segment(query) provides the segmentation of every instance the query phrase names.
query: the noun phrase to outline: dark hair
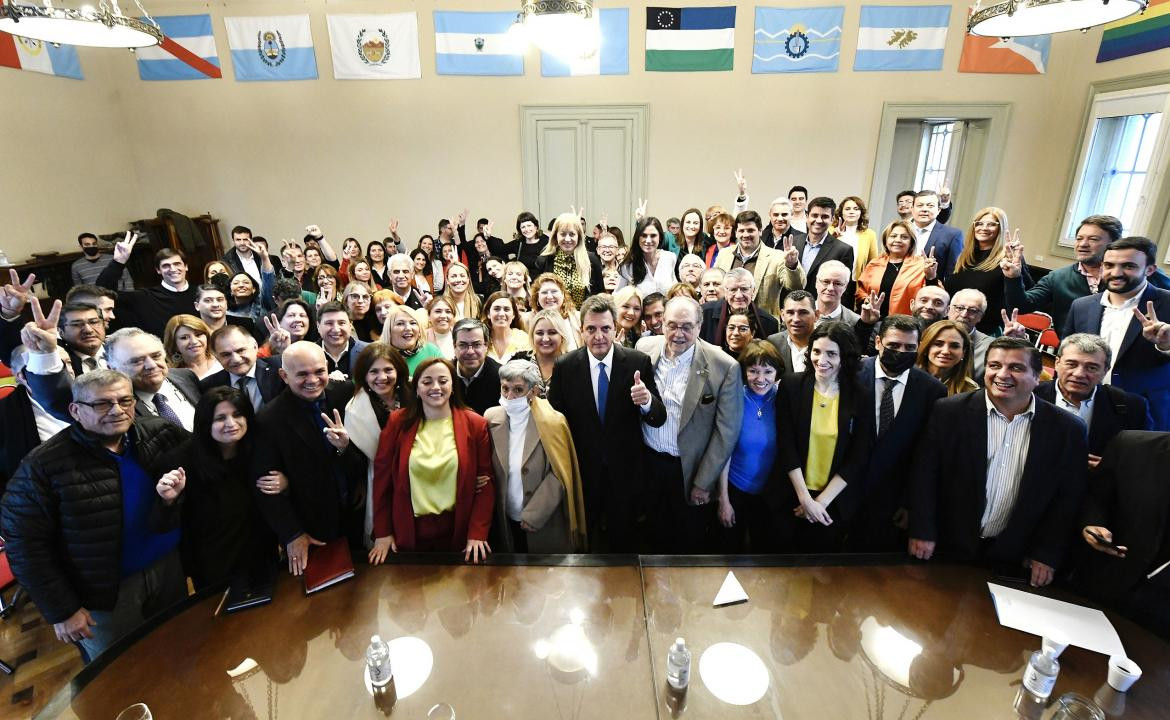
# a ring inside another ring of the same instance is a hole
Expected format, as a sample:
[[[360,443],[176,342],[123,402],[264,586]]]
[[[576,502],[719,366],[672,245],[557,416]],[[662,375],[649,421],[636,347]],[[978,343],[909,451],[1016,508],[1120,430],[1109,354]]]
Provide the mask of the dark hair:
[[[80,246],[82,240],[87,238],[91,238],[97,241],[98,239],[96,235],[92,233],[88,232],[84,232],[78,235],[77,241]]]
[[[617,311],[611,295],[602,293],[590,296],[585,299],[580,309],[580,316],[583,323],[585,315],[590,313],[597,314],[609,312],[610,316],[616,327],[617,321]]]
[[[896,201],[900,200],[904,197],[909,197],[913,198],[917,196],[917,192],[913,190],[903,190],[896,195]]]
[[[806,211],[815,208],[823,208],[828,210],[830,214],[835,213],[837,206],[836,202],[831,198],[826,196],[819,196],[808,202]]]
[[[795,185],[791,187],[786,196],[790,199],[792,194],[798,191],[803,193],[807,198],[809,194],[807,188],[801,185]]]
[[[212,292],[216,292],[222,294],[224,294],[221,288],[211,283],[206,283],[196,286],[196,293],[195,297],[197,302],[202,299],[202,297],[205,293]]]
[[[842,321],[829,321],[817,325],[811,333],[805,353],[806,363],[805,373],[810,374],[814,372],[811,354],[814,343],[821,338],[826,338],[838,345],[841,362],[838,378],[839,385],[844,386],[857,383],[857,379],[860,371],[860,355],[856,338],[853,328],[848,324]]]
[[[489,255],[483,259],[483,263],[486,265],[487,262],[496,261],[506,265],[508,261],[498,256],[494,255]]]
[[[74,313],[92,311],[98,315],[99,319],[103,316],[98,307],[91,303],[79,302],[66,302],[63,306],[59,315],[59,324],[63,328],[67,314]]]
[[[468,331],[479,331],[482,335],[485,343],[491,339],[490,330],[485,323],[477,318],[471,317],[464,317],[456,322],[452,328],[451,337],[453,341],[458,338],[458,333]],[[434,299],[442,298],[442,296],[438,296]]]
[[[516,300],[506,291],[501,290],[495,292],[488,296],[481,308],[480,317],[480,321],[490,328],[491,326],[489,311],[492,304],[498,300],[508,300],[513,312],[513,317],[509,327],[516,329],[525,330],[520,315],[520,310],[517,305]]]
[[[365,259],[371,263],[371,269],[372,267],[372,261],[370,258],[370,248],[376,246],[381,248],[383,252],[383,258],[382,262],[385,263],[389,255],[386,244],[384,242],[377,240],[372,240],[367,243],[365,251]]]
[[[863,200],[857,196],[848,196],[842,200],[840,205],[836,210],[834,214],[834,218],[840,225],[844,222],[842,209],[845,203],[852,201],[857,205],[860,211],[860,215],[857,226],[859,232],[869,228],[869,219],[867,207]]]
[[[227,273],[219,273],[208,278],[208,283],[220,289],[220,290],[230,302],[230,285],[231,275]]]
[[[410,403],[403,406],[405,412],[401,427],[405,429],[425,422],[425,417],[420,396],[418,390],[419,381],[424,372],[432,366],[441,364],[447,368],[450,374],[452,390],[449,401],[450,407],[463,409],[467,407],[463,397],[463,391],[462,384],[451,361],[441,357],[433,357],[422,361],[417,365],[411,378],[410,388],[411,398]]]
[[[316,317],[319,324],[324,314],[340,312],[344,313],[352,322],[352,317],[347,307],[340,301],[335,300],[322,304],[317,310]]]
[[[231,274],[229,281],[229,292],[227,295],[229,302],[235,306],[238,306],[238,302],[230,293],[230,286],[232,281],[241,276],[246,277],[249,281],[253,290],[251,299],[247,303],[257,299],[260,291],[260,286],[252,276],[245,272],[241,271]]]
[[[934,190],[926,189],[927,190],[922,190],[915,193],[915,199],[922,197],[927,197],[931,196],[938,197],[938,193]]]
[[[1156,265],[1157,261],[1157,247],[1150,239],[1140,236],[1129,236],[1112,242],[1107,245],[1105,251],[1115,250],[1138,250],[1143,252],[1146,258],[1146,267]]]
[[[642,298],[642,306],[644,311],[646,307],[654,304],[661,303],[664,305],[668,299],[664,293],[658,292],[648,294]]]
[[[375,361],[382,359],[387,360],[394,368],[396,376],[394,393],[401,405],[405,406],[409,391],[408,384],[410,374],[407,366],[400,352],[388,343],[375,342],[369,344],[360,351],[354,361],[351,371],[350,376],[354,384],[354,396],[360,390],[373,394],[366,381],[366,376]]]
[[[625,247],[626,243],[624,237],[623,231],[619,228],[615,226],[610,226],[607,231],[614,236],[618,241],[620,247]]]
[[[231,235],[233,236],[237,234],[246,234],[252,237],[252,232],[250,228],[241,225],[237,225],[231,229]]]
[[[785,296],[782,305],[790,301],[796,302],[809,301],[815,310],[815,296],[811,293],[803,289],[790,292]]]
[[[763,339],[755,338],[750,340],[741,352],[738,359],[741,369],[741,375],[744,383],[747,383],[747,369],[754,365],[765,365],[773,367],[777,370],[778,375],[782,375],[786,370],[783,358],[780,353],[772,343]]]
[[[1077,227],[1077,232],[1083,226],[1087,224],[1094,225],[1099,227],[1106,232],[1112,242],[1121,239],[1123,228],[1121,221],[1117,218],[1113,216],[1101,214],[1095,214],[1087,217],[1081,220]]]
[[[704,228],[705,224],[705,217],[703,212],[697,208],[688,208],[678,219],[674,218],[670,220],[680,223],[680,233],[678,238],[676,239],[680,249],[680,258],[689,252],[693,252],[695,248],[702,252],[706,243]],[[688,248],[686,241],[685,233],[682,230],[681,226],[687,215],[692,213],[698,215],[699,219],[699,229],[695,239],[695,246]]]
[[[410,252],[409,256],[412,262],[412,276],[413,274],[413,262],[418,255],[421,255],[425,259],[423,274],[429,279],[433,279],[433,273],[432,258],[428,252],[419,247]],[[412,278],[412,286],[413,284],[413,276]]]
[[[485,217],[480,217],[476,223],[478,227],[491,223],[489,219]]]
[[[243,415],[248,427],[238,445],[238,458],[248,458],[251,454],[251,439],[257,428],[255,421],[255,412],[249,399],[239,390],[230,386],[219,386],[207,390],[196,404],[194,414],[192,436],[197,458],[197,466],[201,468],[214,468],[223,465],[223,458],[218,443],[210,436],[216,408],[220,402],[228,402]]]
[[[97,297],[103,297],[117,301],[117,293],[111,289],[92,284],[82,284],[71,287],[66,295],[65,302],[70,302],[78,295]]]
[[[451,224],[449,219],[444,218],[439,220],[437,226],[439,231],[441,231],[446,227]]]
[[[754,223],[758,229],[763,228],[763,222],[761,216],[755,210],[745,210],[736,215],[734,222],[733,233],[737,232],[739,224]]]
[[[879,325],[877,336],[879,338],[883,338],[886,332],[891,329],[907,332],[913,332],[916,337],[920,337],[922,328],[917,320],[911,316],[903,314],[891,314],[882,319]]]
[[[254,339],[252,335],[243,327],[235,324],[226,324],[212,332],[208,340],[209,349],[214,353],[218,339],[236,333],[246,339],[250,338]]]
[[[299,297],[301,293],[301,287],[294,278],[279,278],[273,284],[272,294],[274,302],[278,303],[284,300],[295,297]]]
[[[1005,336],[1001,336],[992,341],[988,347],[987,353],[988,357],[991,351],[997,349],[1008,351],[1022,350],[1027,352],[1029,365],[1035,375],[1039,376],[1043,371],[1042,358],[1040,351],[1029,341],[1025,339]]]
[[[638,222],[634,231],[633,240],[627,253],[619,267],[628,267],[629,276],[631,284],[638,285],[644,281],[647,273],[645,261],[645,256],[640,244],[640,238],[648,227],[653,226],[659,232],[658,249],[665,248],[665,232],[658,218],[648,215]],[[665,262],[665,258],[658,261]]]
[[[314,310],[304,298],[299,296],[294,298],[290,298],[280,303],[277,307],[275,313],[279,322],[283,320],[290,307],[295,306],[302,308],[305,312],[307,317],[307,328],[303,340],[317,339],[316,320]]]
[[[515,225],[516,234],[520,234],[520,226],[525,222],[531,222],[538,227],[538,231],[540,226],[539,221],[533,213],[525,211],[518,214]]]
[[[163,248],[155,253],[154,260],[154,266],[156,270],[163,261],[175,257],[177,257],[185,262],[186,260],[185,256],[181,251],[170,248]]]

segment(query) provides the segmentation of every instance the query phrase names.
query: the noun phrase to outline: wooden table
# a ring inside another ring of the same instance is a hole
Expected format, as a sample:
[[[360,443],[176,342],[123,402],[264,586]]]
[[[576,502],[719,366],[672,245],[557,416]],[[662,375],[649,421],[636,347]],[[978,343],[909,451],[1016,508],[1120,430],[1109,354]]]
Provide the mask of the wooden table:
[[[730,566],[720,559],[580,557],[529,559],[498,556],[490,566],[396,564],[381,568],[359,567],[358,578],[305,598],[298,582],[284,575],[270,606],[213,618],[219,594],[193,598],[84,670],[40,716],[110,720],[132,702],[147,702],[157,719],[250,716],[276,718],[422,718],[435,703],[450,703],[461,718],[770,718],[830,720],[861,718],[1016,718],[1014,703],[1029,653],[1040,646],[1037,637],[999,626],[982,570],[937,564],[873,564],[872,558],[807,558],[729,559],[750,600],[724,609],[710,606]],[[1106,658],[1072,646],[1061,657],[1062,670],[1053,698],[1071,690],[1098,699],[1118,718],[1165,718],[1170,704],[1170,646],[1125,620],[1113,619],[1129,655],[1144,668],[1144,676],[1127,696],[1104,687]],[[768,688],[757,702],[739,707],[720,700],[699,675],[702,651],[723,642],[738,643],[756,654],[766,668]],[[393,705],[376,705],[363,683],[364,651],[373,633],[395,639],[395,672],[403,688]],[[666,690],[666,653],[675,636],[684,636],[693,652],[691,688],[682,698]],[[1030,705],[1026,718],[1050,717],[1053,709]],[[428,650],[434,664],[423,680]]]

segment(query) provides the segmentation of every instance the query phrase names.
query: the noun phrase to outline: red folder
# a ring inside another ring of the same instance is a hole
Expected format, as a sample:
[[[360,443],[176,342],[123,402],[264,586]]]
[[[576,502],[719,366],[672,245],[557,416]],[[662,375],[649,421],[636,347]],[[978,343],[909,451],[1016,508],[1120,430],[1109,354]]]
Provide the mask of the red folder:
[[[310,546],[308,553],[308,562],[303,576],[306,596],[353,577],[355,572],[347,540],[343,535],[321,546]]]

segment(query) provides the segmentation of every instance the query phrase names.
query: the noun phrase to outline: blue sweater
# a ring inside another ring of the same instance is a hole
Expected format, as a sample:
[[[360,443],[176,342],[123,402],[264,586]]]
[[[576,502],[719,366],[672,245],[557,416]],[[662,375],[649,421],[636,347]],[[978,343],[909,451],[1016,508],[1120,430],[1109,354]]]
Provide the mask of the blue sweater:
[[[761,493],[771,471],[777,452],[777,434],[775,404],[777,392],[774,387],[763,399],[745,385],[742,426],[731,457],[728,476],[730,483],[743,492],[754,495]]]
[[[155,488],[156,483],[137,461],[131,436],[127,435],[126,451],[122,454],[110,453],[118,465],[121,483],[123,519],[122,528],[121,574],[123,578],[145,569],[175,549],[179,543],[180,531],[176,529],[162,534],[154,533],[150,527],[151,508],[158,499]]]

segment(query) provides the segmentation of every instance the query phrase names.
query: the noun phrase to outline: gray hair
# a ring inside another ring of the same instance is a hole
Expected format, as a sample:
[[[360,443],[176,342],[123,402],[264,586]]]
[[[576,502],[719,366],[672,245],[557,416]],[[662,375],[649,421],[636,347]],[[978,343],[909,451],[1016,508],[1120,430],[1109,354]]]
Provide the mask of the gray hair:
[[[827,271],[832,271],[843,272],[848,283],[852,278],[852,273],[851,269],[839,260],[828,260],[823,263],[818,270],[816,278],[818,280],[825,276]]]
[[[732,281],[746,281],[750,282],[753,289],[756,287],[756,281],[752,272],[742,267],[738,267],[726,272],[723,278],[724,285]]]
[[[982,306],[984,312],[987,310],[988,304],[988,300],[986,296],[982,291],[972,288],[966,288],[957,291],[951,298],[951,302],[953,303],[957,301],[960,295],[965,294],[968,296],[972,296],[977,297]]]
[[[535,387],[542,387],[543,379],[537,365],[529,360],[513,359],[501,366],[497,372],[501,381],[512,381],[519,380],[525,383],[529,390]]]
[[[396,252],[394,255],[390,255],[386,262],[388,269],[392,269],[397,264],[403,264],[407,265],[409,269],[413,269],[413,261],[410,256]]]
[[[769,210],[777,205],[786,205],[791,207],[791,202],[788,198],[784,197],[779,197],[774,200],[769,206]]]
[[[693,253],[689,253],[682,256],[679,261],[679,267],[688,262],[692,264],[698,263],[700,267],[706,268],[706,265],[702,258]]]
[[[115,350],[117,345],[123,341],[142,336],[148,337],[152,339],[162,347],[163,345],[162,340],[156,336],[138,327],[126,327],[118,330],[106,337],[105,350],[108,361],[113,359],[116,355]],[[116,360],[113,364],[117,364]]]
[[[479,319],[470,317],[465,317],[456,322],[451,333],[451,337],[453,340],[457,338],[459,333],[465,331],[478,331],[482,333],[485,343],[491,337],[487,325]]]
[[[680,303],[688,305],[692,310],[696,323],[702,323],[703,313],[702,307],[699,302],[692,297],[685,295],[676,295],[668,300],[665,306],[665,310],[669,310],[670,306],[676,304]]]
[[[1106,370],[1112,366],[1112,349],[1106,340],[1100,336],[1088,333],[1075,333],[1063,339],[1059,344],[1056,355],[1060,358],[1066,349],[1071,346],[1086,354],[1093,354],[1100,352],[1104,353]]]
[[[125,383],[132,387],[131,379],[125,374],[116,370],[108,369],[95,369],[80,376],[75,379],[72,386],[72,398],[74,402],[91,397],[98,390],[120,383]],[[137,328],[124,328],[128,330]]]

